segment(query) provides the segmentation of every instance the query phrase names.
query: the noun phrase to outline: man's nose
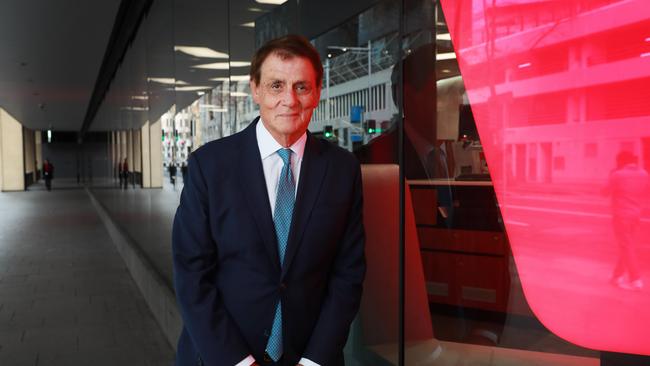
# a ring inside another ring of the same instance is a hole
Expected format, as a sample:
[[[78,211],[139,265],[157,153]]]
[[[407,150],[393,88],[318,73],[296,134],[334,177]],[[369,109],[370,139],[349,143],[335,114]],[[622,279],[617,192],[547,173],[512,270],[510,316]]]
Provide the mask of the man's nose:
[[[294,89],[292,88],[287,88],[287,89],[282,95],[282,101],[283,105],[288,106],[295,106],[298,102],[298,98],[296,93]]]

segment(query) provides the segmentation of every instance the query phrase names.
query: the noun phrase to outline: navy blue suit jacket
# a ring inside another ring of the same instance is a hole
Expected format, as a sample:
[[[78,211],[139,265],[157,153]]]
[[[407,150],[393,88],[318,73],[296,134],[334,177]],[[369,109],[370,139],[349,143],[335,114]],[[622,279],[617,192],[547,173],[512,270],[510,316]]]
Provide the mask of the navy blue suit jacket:
[[[284,352],[280,365],[295,366],[302,356],[324,366],[343,365],[342,349],[346,341],[350,325],[358,310],[365,271],[361,173],[358,161],[348,152],[328,142],[308,134],[300,175],[292,223],[283,268],[279,261],[275,231],[255,130],[256,120],[242,132],[204,145],[190,156],[188,178],[183,190],[173,227],[174,284],[184,326],[178,345],[176,365],[235,365],[251,353],[261,364],[273,321],[276,304],[282,299]]]

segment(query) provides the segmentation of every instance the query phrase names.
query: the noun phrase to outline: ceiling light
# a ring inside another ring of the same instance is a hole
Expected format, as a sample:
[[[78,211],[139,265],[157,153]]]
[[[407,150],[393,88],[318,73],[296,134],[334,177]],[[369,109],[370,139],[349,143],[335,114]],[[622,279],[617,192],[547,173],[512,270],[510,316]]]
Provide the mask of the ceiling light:
[[[456,57],[455,53],[454,52],[450,52],[448,53],[440,53],[436,55],[436,60],[440,61],[441,60],[446,60],[455,59]]]
[[[148,111],[148,107],[122,107],[121,110],[136,111]]]
[[[443,68],[442,73],[449,73],[452,72],[448,69],[444,69]]]
[[[211,78],[208,80],[215,81],[227,81],[231,80],[227,77],[217,77],[215,78]]]
[[[451,38],[450,33],[441,33],[443,34],[438,34],[436,35],[436,39],[439,40],[451,41]]]
[[[173,78],[164,78],[152,77],[146,79],[150,82],[153,82],[168,85],[188,85],[188,83],[181,80],[177,80]]]
[[[178,51],[186,54],[192,56],[202,58],[227,58],[230,56],[226,53],[220,52],[207,47],[185,46],[174,46],[174,51]]]
[[[279,5],[284,3],[288,0],[256,0],[256,2],[262,4],[266,4]]]
[[[264,12],[264,10],[259,8],[257,8],[251,7],[253,8],[248,8],[249,11],[254,12]]]
[[[176,86],[174,89],[177,91],[197,91],[201,90],[212,89],[212,87],[208,86]]]
[[[234,97],[246,97],[250,94],[244,92],[235,91],[230,93],[230,95]]]
[[[193,66],[191,67],[195,68],[206,69],[223,70],[227,70],[229,67],[229,62],[218,62],[216,63],[205,64]]]
[[[250,81],[250,75],[246,74],[247,75],[232,75],[230,76],[230,80],[235,81]]]
[[[532,65],[530,62],[526,62],[526,63],[519,64],[518,67],[519,68],[521,69],[529,67]]]
[[[250,22],[239,24],[244,27],[254,28],[255,26],[255,22],[253,21],[251,22]]]
[[[136,100],[148,100],[148,96],[144,95],[134,95],[136,96],[132,96],[131,99]]]
[[[207,69],[222,70],[226,70],[231,67],[241,67],[250,66],[251,63],[247,61],[232,61],[228,62],[221,62],[191,66],[194,68]]]

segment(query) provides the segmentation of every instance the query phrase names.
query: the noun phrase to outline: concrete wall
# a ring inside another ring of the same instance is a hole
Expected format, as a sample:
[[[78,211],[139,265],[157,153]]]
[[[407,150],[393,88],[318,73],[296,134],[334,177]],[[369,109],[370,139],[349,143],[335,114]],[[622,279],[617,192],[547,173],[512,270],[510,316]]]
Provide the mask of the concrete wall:
[[[23,127],[17,120],[3,109],[0,108],[0,190],[5,191],[20,191],[25,189],[24,173],[25,171],[24,162],[23,139]]]

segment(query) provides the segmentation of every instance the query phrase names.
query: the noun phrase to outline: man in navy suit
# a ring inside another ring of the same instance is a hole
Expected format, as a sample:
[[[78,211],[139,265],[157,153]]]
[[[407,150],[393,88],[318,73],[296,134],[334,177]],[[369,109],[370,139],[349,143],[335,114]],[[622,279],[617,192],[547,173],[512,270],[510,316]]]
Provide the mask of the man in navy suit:
[[[344,364],[342,350],[346,342],[350,325],[358,310],[365,271],[361,173],[358,161],[348,152],[307,132],[312,113],[319,103],[323,71],[318,53],[306,39],[298,36],[287,36],[268,42],[256,52],[251,67],[251,93],[260,110],[260,116],[240,133],[207,144],[190,155],[188,177],[174,221],[173,236],[174,283],[184,326],[178,345],[176,365],[223,365],[230,366],[269,365],[340,366]]]

